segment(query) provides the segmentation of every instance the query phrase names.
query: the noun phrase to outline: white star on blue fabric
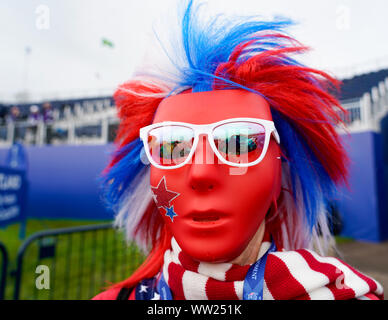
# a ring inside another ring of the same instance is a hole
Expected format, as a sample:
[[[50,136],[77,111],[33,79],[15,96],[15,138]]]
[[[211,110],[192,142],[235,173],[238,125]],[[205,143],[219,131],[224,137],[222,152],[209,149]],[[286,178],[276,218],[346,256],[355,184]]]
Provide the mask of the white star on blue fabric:
[[[150,300],[160,300],[160,295],[159,294],[155,292],[154,297]]]
[[[166,216],[170,217],[171,221],[174,222],[173,219],[175,216],[179,216],[174,212],[174,206],[172,206],[168,208],[164,208],[167,210],[166,215]]]
[[[144,285],[141,285],[140,292],[139,290],[140,293],[143,292],[147,293],[148,286]]]

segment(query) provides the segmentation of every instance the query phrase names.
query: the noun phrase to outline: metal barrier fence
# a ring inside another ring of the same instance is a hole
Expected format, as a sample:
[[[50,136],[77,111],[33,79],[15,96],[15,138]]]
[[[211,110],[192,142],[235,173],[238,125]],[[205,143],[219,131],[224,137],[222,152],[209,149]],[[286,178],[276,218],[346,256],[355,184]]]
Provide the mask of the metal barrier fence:
[[[39,232],[29,237],[20,247],[17,256],[15,275],[15,285],[13,299],[52,300],[77,300],[90,299],[109,285],[125,279],[140,265],[144,258],[135,245],[126,245],[123,236],[112,228],[112,224],[105,224],[50,230]],[[41,287],[39,278],[42,267],[49,272],[49,285]]]
[[[0,244],[1,262],[0,267],[1,265],[0,272],[0,300],[3,300],[5,295],[6,281],[7,277],[8,263],[8,255],[7,251],[5,247],[1,242]]]
[[[343,107],[348,113],[345,115],[341,113],[340,115],[342,119],[347,125],[351,125],[356,122],[360,123],[363,119],[362,118],[362,110],[361,99],[352,99],[354,100],[349,100],[343,103],[342,105]]]
[[[86,119],[72,119],[57,121],[50,124],[46,124],[42,121],[36,123],[20,122],[10,123],[6,125],[0,125],[0,145],[8,146],[16,142],[20,142],[27,145],[64,144],[105,144],[113,141],[118,127],[118,119],[114,117],[104,117],[106,118]]]

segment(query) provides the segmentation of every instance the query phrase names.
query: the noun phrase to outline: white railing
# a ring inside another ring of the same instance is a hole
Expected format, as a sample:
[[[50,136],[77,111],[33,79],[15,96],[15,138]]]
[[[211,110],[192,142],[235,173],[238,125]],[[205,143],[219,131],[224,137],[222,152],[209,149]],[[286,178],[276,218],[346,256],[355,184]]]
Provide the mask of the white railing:
[[[0,126],[0,146],[8,146],[15,142],[20,142],[27,145],[38,145],[51,144],[55,145],[62,144],[105,144],[112,140],[113,131],[118,125],[118,119],[116,115],[116,109],[112,107],[108,109],[94,110],[77,110],[76,107],[73,113],[70,108],[64,110],[64,119],[57,119],[50,123],[46,123],[39,121],[35,123],[21,122],[11,122],[6,125]]]
[[[381,129],[380,125],[381,119],[387,115],[388,111],[388,77],[384,81],[380,82],[376,87],[373,87],[371,91],[366,93],[359,99],[348,100],[341,103],[344,109],[346,109],[348,112],[344,119],[347,125],[347,129],[350,133],[354,132],[369,131],[374,131],[379,132]]]
[[[34,123],[22,122],[10,123],[6,125],[0,126],[0,146],[10,146],[14,141],[19,141],[27,145],[43,145],[49,143],[54,145],[63,144],[105,144],[113,140],[114,132],[118,125],[119,121],[116,114],[116,108],[110,105],[110,99],[97,104],[93,101],[88,104],[87,101],[82,105],[76,103],[73,109],[66,107],[61,118],[59,118],[59,111],[54,111],[54,120],[51,124],[46,124],[42,121]],[[364,94],[361,98],[357,99],[342,101],[342,106],[348,111],[347,115],[341,115],[347,126],[346,131],[351,133],[365,131],[374,131],[379,132],[381,119],[388,114],[388,77],[385,81],[381,82],[369,92]],[[344,130],[339,128],[340,131]]]
[[[33,104],[37,101],[56,101],[78,99],[93,98],[95,97],[112,96],[115,90],[115,87],[108,88],[98,88],[70,90],[64,90],[49,92],[21,92],[18,94],[13,93],[5,92],[0,89],[0,98],[2,103],[11,104]]]

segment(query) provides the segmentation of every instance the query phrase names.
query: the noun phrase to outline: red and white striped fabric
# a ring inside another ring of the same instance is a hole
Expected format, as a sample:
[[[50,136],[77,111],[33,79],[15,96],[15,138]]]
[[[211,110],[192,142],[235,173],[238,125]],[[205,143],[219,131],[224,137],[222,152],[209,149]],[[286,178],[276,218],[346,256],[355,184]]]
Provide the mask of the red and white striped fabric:
[[[327,257],[322,257],[309,250],[303,249],[302,250],[283,252],[275,252],[268,255],[264,279],[263,300],[279,300],[302,299],[312,300],[383,299],[383,288],[378,282],[362,274],[337,258]],[[172,249],[165,252],[163,269],[162,271],[166,281],[170,287],[175,300],[241,300],[243,295],[243,282],[250,265],[240,266],[227,263],[214,264],[195,261],[182,251],[176,241],[172,238]],[[268,237],[262,244],[259,254],[258,259],[269,249],[270,244]]]

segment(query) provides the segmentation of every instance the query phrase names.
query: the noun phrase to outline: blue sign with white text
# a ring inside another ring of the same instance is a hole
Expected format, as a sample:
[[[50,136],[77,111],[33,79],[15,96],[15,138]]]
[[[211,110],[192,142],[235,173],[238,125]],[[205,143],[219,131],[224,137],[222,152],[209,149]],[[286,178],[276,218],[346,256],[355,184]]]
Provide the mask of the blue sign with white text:
[[[17,222],[22,222],[25,218],[25,207],[27,186],[26,185],[26,178],[25,171],[17,169],[6,167],[0,167],[0,227],[4,227],[10,224]]]

